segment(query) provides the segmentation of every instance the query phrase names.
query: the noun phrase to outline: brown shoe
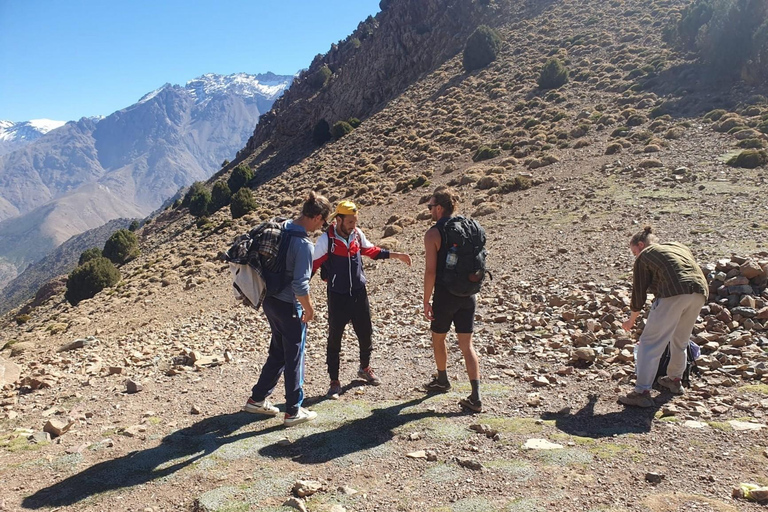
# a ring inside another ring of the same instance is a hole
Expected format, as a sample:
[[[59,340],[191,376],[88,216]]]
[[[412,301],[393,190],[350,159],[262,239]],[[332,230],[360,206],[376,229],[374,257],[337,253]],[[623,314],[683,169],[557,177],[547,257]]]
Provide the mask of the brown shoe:
[[[668,376],[661,376],[657,381],[659,385],[663,387],[668,389],[672,394],[677,395],[685,395],[685,390],[682,385],[681,379],[675,379]]]
[[[621,404],[630,406],[634,406],[644,408],[654,407],[656,405],[654,401],[651,396],[650,392],[639,393],[634,390],[626,395],[618,397],[618,400]]]

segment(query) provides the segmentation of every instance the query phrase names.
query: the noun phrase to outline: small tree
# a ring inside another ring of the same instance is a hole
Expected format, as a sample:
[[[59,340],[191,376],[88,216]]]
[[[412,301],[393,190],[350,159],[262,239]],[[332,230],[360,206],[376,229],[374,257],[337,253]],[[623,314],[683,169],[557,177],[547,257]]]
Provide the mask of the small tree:
[[[139,221],[135,219],[134,219],[129,226],[128,230],[129,229],[131,231],[135,231],[139,229],[140,225]]]
[[[557,88],[565,84],[568,80],[568,71],[559,59],[553,57],[553,58],[548,59],[541,71],[538,80],[538,86],[542,89],[552,89]]]
[[[139,251],[138,240],[135,234],[125,229],[121,229],[112,234],[105,244],[103,251],[103,256],[116,264],[123,264],[135,258],[139,255]]]
[[[207,214],[210,206],[212,196],[210,191],[205,188],[200,189],[196,194],[191,197],[189,204],[189,210],[190,214],[196,217],[200,217]]]
[[[226,159],[222,162],[221,166],[222,168],[228,166],[230,163],[231,162],[227,159]]]
[[[89,260],[84,264],[76,268],[69,274],[67,282],[67,289],[65,293],[65,299],[73,305],[77,304],[82,300],[91,298],[105,288],[113,286],[120,280],[120,274],[118,270],[109,259],[103,257],[99,257]]]
[[[337,121],[333,126],[331,133],[334,138],[338,140],[347,134],[353,131],[353,127],[349,123],[345,121]]]
[[[227,182],[227,184],[232,194],[236,193],[254,177],[254,172],[247,164],[241,163],[233,170]]]
[[[78,262],[78,266],[82,265],[87,262],[91,260],[96,258],[103,257],[102,252],[99,248],[95,247],[86,250],[82,252],[79,258]]]
[[[221,181],[217,181],[213,187],[209,209],[212,212],[218,211],[221,208],[229,204],[232,194],[226,182]]]
[[[181,207],[188,207],[191,200],[194,195],[198,194],[204,190],[205,190],[205,186],[203,182],[199,181],[195,181],[190,187],[187,191],[181,203]]]
[[[328,122],[324,119],[320,119],[314,127],[312,136],[314,142],[318,145],[322,145],[332,139],[331,131]]]
[[[480,25],[468,38],[464,49],[463,58],[463,64],[465,71],[469,72],[478,69],[482,68],[495,61],[499,50],[501,46],[501,39],[498,33],[493,29],[485,25]]]
[[[257,204],[250,189],[246,188],[242,188],[231,197],[230,209],[233,219],[239,218],[253,211],[257,208]]]
[[[311,75],[309,79],[309,84],[312,89],[316,91],[319,90],[326,85],[332,75],[332,71],[330,69],[327,64],[323,64],[320,68]]]

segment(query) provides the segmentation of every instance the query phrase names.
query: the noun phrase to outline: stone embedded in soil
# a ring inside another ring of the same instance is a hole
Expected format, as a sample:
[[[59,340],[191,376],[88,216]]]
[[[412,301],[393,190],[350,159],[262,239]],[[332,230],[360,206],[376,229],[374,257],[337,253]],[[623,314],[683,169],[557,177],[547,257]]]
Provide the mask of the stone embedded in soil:
[[[472,459],[457,457],[456,460],[459,466],[472,470],[477,471],[484,469],[482,465],[479,461]]]
[[[298,480],[293,484],[292,492],[301,498],[313,495],[317,492],[322,489],[323,485],[321,482],[313,480]]]
[[[564,448],[563,445],[551,442],[545,439],[539,439],[533,438],[528,440],[523,444],[522,448],[526,450],[547,450],[560,449]]]
[[[645,480],[650,483],[655,484],[661,483],[662,479],[663,481],[665,477],[665,475],[659,473],[653,472],[648,472],[645,476]]]
[[[21,372],[21,367],[16,363],[0,358],[0,389],[7,384],[12,384],[19,380]]]
[[[132,394],[140,392],[143,390],[143,385],[131,379],[126,379],[125,384],[127,393]]]
[[[74,425],[74,421],[64,421],[56,418],[52,418],[46,422],[43,431],[49,433],[53,437],[59,437],[65,433]]]
[[[295,497],[291,497],[282,504],[283,507],[288,507],[296,509],[302,512],[308,512],[306,506],[303,500]]]

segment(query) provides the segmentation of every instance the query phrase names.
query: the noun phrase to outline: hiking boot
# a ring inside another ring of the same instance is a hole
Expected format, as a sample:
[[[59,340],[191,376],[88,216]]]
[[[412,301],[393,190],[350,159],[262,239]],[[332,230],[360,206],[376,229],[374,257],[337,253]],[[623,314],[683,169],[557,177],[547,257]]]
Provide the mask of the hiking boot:
[[[300,407],[298,411],[295,415],[290,415],[286,414],[284,418],[284,426],[288,427],[307,422],[313,420],[317,417],[317,413],[304,408]]]
[[[328,391],[326,395],[329,398],[338,398],[341,393],[341,385],[339,380],[332,380],[329,387]]]
[[[654,407],[656,405],[654,401],[651,396],[650,392],[639,393],[634,390],[626,395],[618,397],[618,400],[621,404],[626,405],[639,407],[644,408]]]
[[[685,390],[682,385],[680,378],[676,379],[666,376],[661,376],[657,381],[658,384],[663,387],[668,389],[672,394],[677,395],[685,395]]]
[[[379,378],[375,374],[370,366],[364,368],[359,368],[358,373],[358,377],[364,380],[369,384],[374,386],[378,386],[381,382]]]
[[[436,375],[431,381],[423,385],[423,389],[428,392],[448,392],[451,388],[450,382],[440,383]]]
[[[473,400],[471,396],[460,400],[459,404],[464,408],[475,413],[479,413],[483,412],[482,401],[478,399],[479,400]]]
[[[259,414],[263,414],[271,416],[275,416],[279,413],[279,409],[272,404],[269,400],[265,399],[259,402],[255,401],[250,397],[242,408],[242,411],[250,413]]]

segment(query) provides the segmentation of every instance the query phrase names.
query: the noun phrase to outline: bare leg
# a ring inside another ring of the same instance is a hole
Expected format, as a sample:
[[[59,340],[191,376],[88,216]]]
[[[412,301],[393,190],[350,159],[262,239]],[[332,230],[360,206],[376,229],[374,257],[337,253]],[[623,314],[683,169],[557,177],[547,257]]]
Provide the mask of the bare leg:
[[[438,371],[446,371],[447,367],[447,352],[446,341],[447,333],[438,333],[432,332],[432,342],[435,361]]]
[[[480,374],[478,357],[472,344],[472,333],[457,333],[458,343],[464,359],[468,376],[470,381],[479,379]],[[445,351],[445,343],[443,343],[443,348]],[[434,333],[433,335],[433,345],[434,343]],[[447,352],[445,356],[447,358]]]

